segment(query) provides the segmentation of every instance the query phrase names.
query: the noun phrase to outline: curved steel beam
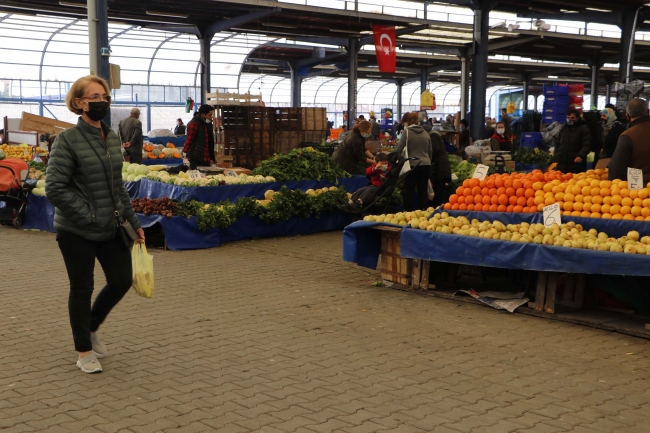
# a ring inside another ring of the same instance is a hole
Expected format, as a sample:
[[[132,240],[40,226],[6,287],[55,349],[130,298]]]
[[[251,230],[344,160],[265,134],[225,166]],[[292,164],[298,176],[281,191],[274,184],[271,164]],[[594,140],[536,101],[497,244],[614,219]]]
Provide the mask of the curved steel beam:
[[[129,27],[118,33],[109,38],[109,44],[115,39],[134,29],[138,27],[136,25],[132,25],[134,26]]]

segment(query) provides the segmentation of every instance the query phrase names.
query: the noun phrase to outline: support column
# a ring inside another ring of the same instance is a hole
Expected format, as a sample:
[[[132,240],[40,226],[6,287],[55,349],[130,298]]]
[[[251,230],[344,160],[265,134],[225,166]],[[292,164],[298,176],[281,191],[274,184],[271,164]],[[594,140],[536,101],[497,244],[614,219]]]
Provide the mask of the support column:
[[[291,95],[292,107],[299,108],[301,107],[301,90],[302,78],[298,74],[297,68],[293,65],[290,65],[291,71]]]
[[[396,84],[397,86],[396,98],[397,100],[397,106],[395,112],[397,116],[398,121],[401,121],[402,115],[402,102],[403,88],[403,84],[402,80],[397,80]]]
[[[523,84],[523,108],[524,114],[528,109],[529,89],[529,81],[527,77],[525,77],[522,84]]]
[[[349,65],[348,72],[348,128],[351,128],[353,120],[356,118],[357,98],[357,73],[358,59],[359,41],[355,38],[350,38],[348,44]]]
[[[481,139],[485,138],[485,122],[487,79],[488,55],[489,15],[492,4],[487,0],[475,1],[476,6],[474,10],[474,20],[472,69],[471,112],[471,122],[470,129],[475,139]]]
[[[621,12],[621,18],[620,25],[621,33],[619,61],[619,70],[618,81],[622,83],[627,83],[632,80],[632,68],[634,61],[634,38],[636,30],[638,27],[638,20],[639,10],[637,9],[635,13],[625,12]]]
[[[606,91],[605,96],[606,100],[606,104],[610,104],[611,102],[611,94],[612,86],[611,82],[608,81],[606,85]]]
[[[461,119],[466,118],[468,106],[469,80],[468,60],[466,55],[461,58],[461,88],[460,105]]]
[[[108,7],[107,0],[96,0],[96,9],[98,25],[98,42],[101,50],[108,52],[109,47],[108,24]],[[108,55],[101,55],[101,52],[100,52],[98,65],[99,64],[97,75],[110,82],[110,61]]]
[[[588,109],[597,109],[598,105],[599,72],[600,68],[599,63],[596,60],[591,66],[591,107]]]
[[[421,88],[420,94],[424,92],[427,89],[428,85],[428,78],[429,72],[428,68],[423,68],[422,67],[420,76]]]
[[[202,36],[199,40],[200,45],[201,63],[201,99],[200,103],[203,104],[207,103],[207,94],[211,92],[211,51],[210,51],[213,34],[205,32],[205,30],[201,32]]]
[[[87,0],[88,27],[89,49],[89,66],[90,74],[94,74],[97,75],[99,70],[99,55],[100,49],[98,27],[96,0]]]

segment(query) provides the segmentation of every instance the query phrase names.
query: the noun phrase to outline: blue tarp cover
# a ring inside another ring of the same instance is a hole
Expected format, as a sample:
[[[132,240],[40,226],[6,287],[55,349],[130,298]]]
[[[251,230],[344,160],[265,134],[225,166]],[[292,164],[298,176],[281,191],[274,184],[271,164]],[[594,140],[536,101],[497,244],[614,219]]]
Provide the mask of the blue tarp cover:
[[[401,236],[401,255],[404,257],[461,264],[525,270],[635,276],[650,276],[650,256],[607,252],[532,244],[527,244],[445,234],[405,228]],[[343,235],[343,259],[376,270],[380,249],[381,231],[372,229],[380,223],[359,221],[345,228]],[[638,230],[642,236],[650,234],[650,225],[644,222],[603,220],[588,218],[567,218],[565,220],[574,220],[588,229],[595,228],[615,237],[624,236],[629,230]],[[541,214],[494,214],[479,212],[466,212],[465,214],[470,220],[474,218],[481,220],[498,220],[506,224],[513,224],[523,222],[541,222]],[[597,223],[601,228],[595,227]]]
[[[227,200],[234,202],[241,197],[255,197],[261,200],[267,190],[279,191],[284,186],[291,190],[298,189],[305,191],[309,189],[319,189],[326,187],[335,186],[335,184],[326,180],[316,181],[312,180],[239,185],[228,185],[205,187],[182,187],[142,178],[138,198],[158,198],[165,197],[182,201],[196,200],[205,203],[216,203]],[[367,185],[368,181],[365,176],[355,176],[351,178],[340,178],[338,185],[345,187],[346,191],[352,193]]]

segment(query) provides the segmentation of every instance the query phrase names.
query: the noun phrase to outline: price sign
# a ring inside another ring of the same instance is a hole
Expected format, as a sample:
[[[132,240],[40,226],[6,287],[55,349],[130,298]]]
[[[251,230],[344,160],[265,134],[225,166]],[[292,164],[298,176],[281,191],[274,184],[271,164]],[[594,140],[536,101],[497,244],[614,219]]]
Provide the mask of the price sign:
[[[201,173],[197,170],[189,170],[187,171],[188,179],[195,180],[200,180],[201,178]]]
[[[472,177],[481,180],[485,179],[487,175],[489,168],[488,166],[482,164],[478,164]]]
[[[644,188],[643,181],[643,173],[641,169],[632,168],[628,167],[627,173],[628,189],[631,190],[640,190]]]
[[[560,204],[556,203],[551,205],[544,207],[543,211],[543,215],[544,223],[545,228],[549,228],[554,224],[561,225],[561,219]]]
[[[236,172],[232,171],[227,171],[224,173],[228,176],[234,177],[238,177],[238,174]]]

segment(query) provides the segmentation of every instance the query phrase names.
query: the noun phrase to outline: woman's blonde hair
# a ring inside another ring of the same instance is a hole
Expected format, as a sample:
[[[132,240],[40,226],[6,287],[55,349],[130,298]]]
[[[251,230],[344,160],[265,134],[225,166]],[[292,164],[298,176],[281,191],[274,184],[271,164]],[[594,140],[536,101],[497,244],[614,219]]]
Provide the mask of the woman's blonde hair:
[[[66,105],[69,110],[70,111],[78,115],[83,115],[83,110],[75,105],[75,98],[83,98],[89,84],[93,83],[97,83],[103,86],[109,98],[111,93],[109,86],[105,80],[95,75],[89,75],[80,78],[73,83],[66,96]]]

